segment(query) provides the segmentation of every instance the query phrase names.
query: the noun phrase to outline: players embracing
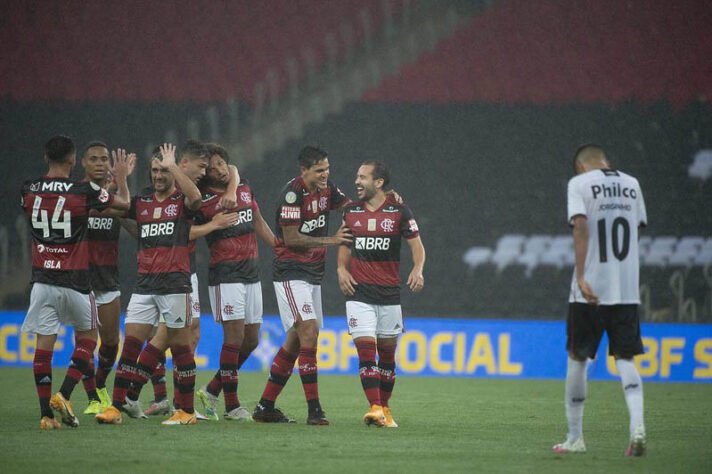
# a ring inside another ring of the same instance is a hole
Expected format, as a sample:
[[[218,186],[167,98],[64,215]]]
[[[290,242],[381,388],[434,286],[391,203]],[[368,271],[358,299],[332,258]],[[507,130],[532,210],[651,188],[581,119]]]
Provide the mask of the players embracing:
[[[207,417],[214,420],[219,418],[217,413],[218,395],[222,390],[225,400],[225,419],[243,421],[251,419],[250,413],[240,405],[238,394],[238,371],[258,344],[263,312],[262,292],[258,269],[257,235],[268,245],[273,247],[275,242],[274,235],[262,216],[252,190],[246,181],[242,180],[237,188],[235,205],[227,209],[223,199],[228,189],[231,173],[230,158],[226,148],[216,144],[207,144],[209,160],[205,182],[202,191],[202,203],[191,231],[191,239],[205,237],[210,250],[209,279],[209,295],[215,321],[223,328],[223,343],[220,351],[219,368],[209,383],[197,392]]]
[[[425,252],[413,214],[406,205],[387,198],[384,188],[390,183],[390,171],[382,161],[365,161],[358,171],[355,182],[359,200],[346,205],[344,209],[344,225],[354,234],[352,247],[340,246],[338,254],[338,279],[340,288],[347,297],[346,309],[348,329],[353,338],[359,358],[359,372],[364,392],[371,408],[363,419],[366,424],[394,428],[398,426],[391,414],[389,403],[395,381],[395,354],[398,336],[403,330],[403,320],[400,302],[400,279],[399,274],[401,242],[405,238],[412,253],[413,267],[405,284],[414,292],[421,291],[424,285],[423,271]]]

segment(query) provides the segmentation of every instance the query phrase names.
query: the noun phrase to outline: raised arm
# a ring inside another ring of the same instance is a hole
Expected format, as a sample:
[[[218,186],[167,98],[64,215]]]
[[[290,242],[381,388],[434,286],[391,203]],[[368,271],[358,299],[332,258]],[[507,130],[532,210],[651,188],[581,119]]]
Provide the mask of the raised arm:
[[[254,216],[254,220],[255,232],[268,246],[275,247],[275,237],[271,229],[264,219],[258,207],[255,207]]]
[[[345,245],[341,245],[338,250],[337,263],[337,273],[339,286],[343,294],[347,296],[352,296],[355,291],[354,286],[358,285],[358,284],[351,274],[348,268],[351,256],[351,251],[349,247]]]
[[[576,280],[582,295],[588,303],[594,305],[598,304],[598,297],[594,293],[588,282],[585,281],[584,274],[585,263],[588,247],[589,232],[586,217],[582,215],[577,215],[572,218],[573,222],[573,232],[575,256],[576,274]]]
[[[314,237],[299,233],[298,226],[292,225],[282,227],[285,245],[290,248],[305,249],[340,245],[345,244],[350,245],[353,239],[349,229],[343,224],[334,235],[325,237]]]
[[[425,260],[425,251],[421,240],[419,236],[407,240],[408,243],[411,250],[413,261],[413,268],[409,275],[407,282],[407,286],[414,292],[417,292],[423,289],[424,283],[423,271]]]
[[[117,190],[113,200],[108,207],[116,210],[125,211],[129,209],[130,205],[130,196],[127,182],[128,170],[128,164],[126,152],[124,149],[119,149],[111,152],[113,165],[110,172],[116,179]]]
[[[175,159],[175,153],[176,147],[171,144],[165,143],[160,148],[162,156],[162,165],[169,169],[175,179],[176,183],[185,197],[185,203],[188,208],[192,210],[197,210],[201,204],[201,194],[198,188],[188,176],[183,173],[177,165]]]

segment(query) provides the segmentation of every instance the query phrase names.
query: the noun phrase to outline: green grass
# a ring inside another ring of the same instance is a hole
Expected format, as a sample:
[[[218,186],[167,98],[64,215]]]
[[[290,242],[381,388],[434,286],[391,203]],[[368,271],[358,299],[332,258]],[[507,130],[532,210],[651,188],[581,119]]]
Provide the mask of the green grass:
[[[278,402],[285,412],[297,418],[299,424],[275,425],[226,422],[201,422],[191,427],[161,427],[160,419],[136,420],[125,418],[122,426],[99,426],[88,416],[80,415],[81,427],[50,432],[39,431],[38,407],[31,369],[0,368],[2,399],[0,406],[0,469],[3,473],[22,472],[170,473],[265,472],[591,472],[712,472],[712,384],[645,384],[648,456],[644,458],[623,458],[628,436],[628,417],[619,382],[590,382],[584,425],[588,453],[581,455],[555,455],[549,451],[552,445],[563,440],[566,430],[563,402],[563,381],[506,380],[399,377],[391,404],[399,429],[367,428],[360,420],[368,407],[357,376],[320,376],[320,393],[331,427],[305,426],[306,406],[298,376],[293,376]],[[252,410],[266,382],[266,373],[244,373],[240,375],[240,397],[243,405]],[[77,413],[86,408],[86,397],[79,385],[72,396]],[[148,386],[141,396],[145,407],[153,392]],[[211,375],[205,371],[198,375],[198,384],[205,384]],[[58,387],[64,371],[54,371],[54,386]]]

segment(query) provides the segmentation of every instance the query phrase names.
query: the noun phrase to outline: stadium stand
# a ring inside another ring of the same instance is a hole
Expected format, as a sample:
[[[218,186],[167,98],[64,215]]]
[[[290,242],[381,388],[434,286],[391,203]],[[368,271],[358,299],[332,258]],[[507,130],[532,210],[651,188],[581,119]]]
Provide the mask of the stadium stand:
[[[264,79],[269,69],[283,67],[288,59],[308,54],[316,68],[329,59],[323,42],[329,34],[336,34],[343,23],[350,23],[354,43],[360,41],[364,33],[359,17],[361,10],[368,12],[374,30],[382,23],[383,15],[382,0],[272,0],[268,2],[233,1],[210,3],[178,0],[169,3],[134,0],[117,2],[99,0],[90,2],[53,2],[41,8],[28,1],[9,2],[3,11],[2,30],[7,36],[2,53],[4,70],[0,77],[0,96],[20,100],[34,99],[176,101],[211,101],[234,97],[251,102],[255,83]],[[333,52],[337,57],[345,53],[343,43],[335,42]],[[392,14],[397,14],[403,2],[389,0]],[[285,91],[288,75],[280,74],[279,91]],[[302,68],[296,72],[299,78],[307,72]]]
[[[413,102],[462,103],[479,102],[554,104],[605,101],[616,102],[632,99],[652,103],[665,96],[678,107],[703,94],[712,97],[712,87],[706,62],[712,54],[712,39],[709,34],[712,12],[706,0],[686,0],[678,2],[662,2],[602,0],[578,2],[563,0],[546,0],[540,1],[513,0],[493,3],[489,12],[476,18],[465,28],[414,63],[405,67],[400,75],[389,78],[379,87],[364,94],[364,100],[376,102]]]

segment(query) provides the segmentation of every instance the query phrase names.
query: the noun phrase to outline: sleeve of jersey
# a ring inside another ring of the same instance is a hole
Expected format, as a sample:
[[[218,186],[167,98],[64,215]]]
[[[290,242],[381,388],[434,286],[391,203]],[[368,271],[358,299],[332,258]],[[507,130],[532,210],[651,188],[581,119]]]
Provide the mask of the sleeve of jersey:
[[[91,209],[102,210],[109,206],[113,202],[114,198],[109,192],[92,182],[88,182],[87,188],[87,206]]]
[[[400,224],[400,232],[403,237],[407,239],[411,239],[415,238],[419,236],[419,229],[417,223],[411,210],[407,207],[403,207]]]
[[[568,184],[567,195],[567,216],[569,225],[573,225],[573,218],[578,215],[586,216],[587,214],[583,196],[577,183],[573,178]]]
[[[639,226],[647,226],[647,213],[645,205],[642,191],[639,184],[637,182],[638,186],[638,193],[639,199],[637,199],[637,205],[638,209],[637,210],[638,214]]]
[[[288,226],[299,225],[301,222],[301,209],[303,202],[303,198],[300,192],[296,192],[290,189],[286,192],[281,201],[279,208],[279,226]]]
[[[347,196],[335,185],[329,181],[329,185],[331,189],[331,205],[330,209],[337,209],[343,206],[348,200]]]

